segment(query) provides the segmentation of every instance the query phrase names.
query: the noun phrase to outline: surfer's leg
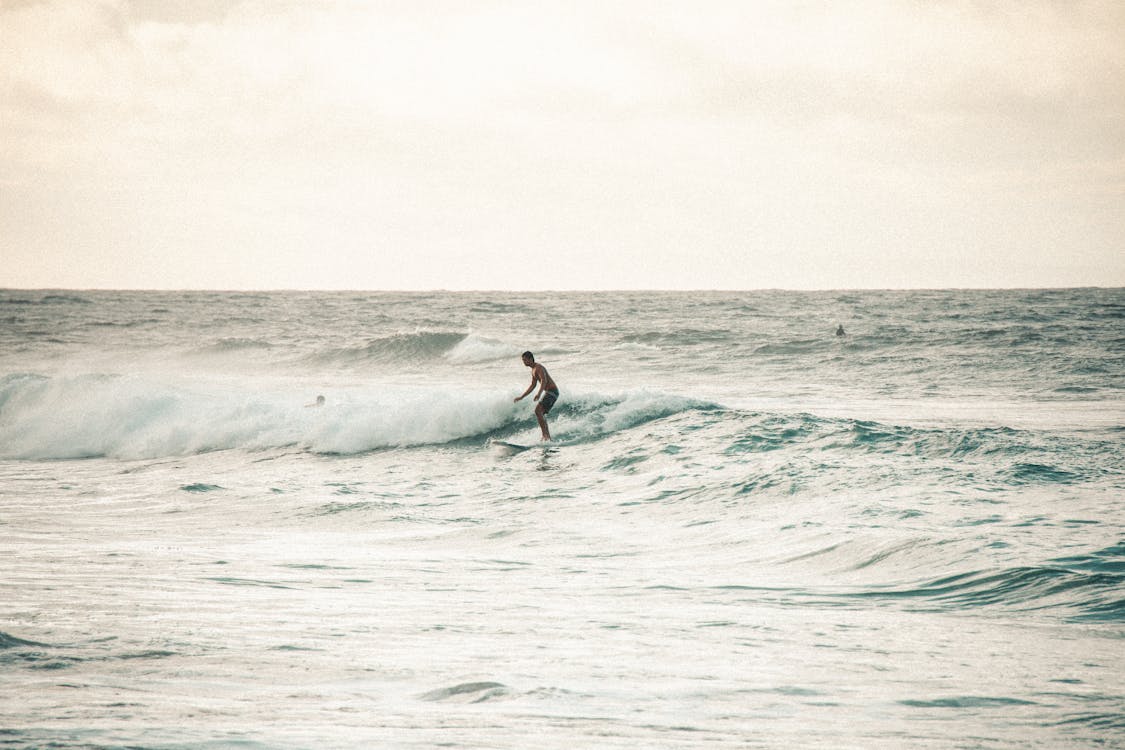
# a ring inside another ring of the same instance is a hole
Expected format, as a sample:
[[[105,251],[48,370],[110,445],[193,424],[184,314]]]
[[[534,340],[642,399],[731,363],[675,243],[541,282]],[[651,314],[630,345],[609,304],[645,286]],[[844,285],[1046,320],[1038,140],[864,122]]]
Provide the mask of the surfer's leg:
[[[541,440],[550,442],[551,438],[543,410],[542,404],[536,405],[535,412],[534,412],[540,427],[542,435]]]

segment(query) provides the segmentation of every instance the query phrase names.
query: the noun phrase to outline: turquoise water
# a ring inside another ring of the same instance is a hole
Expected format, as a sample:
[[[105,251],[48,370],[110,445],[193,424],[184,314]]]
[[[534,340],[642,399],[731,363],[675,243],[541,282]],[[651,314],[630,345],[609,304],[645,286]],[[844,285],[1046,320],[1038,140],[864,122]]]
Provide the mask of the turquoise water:
[[[0,746],[8,747],[899,747],[1106,747],[1125,743],[1125,526],[1121,500],[1125,479],[1125,289],[1018,291],[476,294],[80,292],[0,291],[0,675]],[[540,447],[529,400],[513,403],[531,379],[518,354],[528,348],[547,366],[563,393],[549,418],[555,443]],[[505,451],[494,440],[533,447]]]

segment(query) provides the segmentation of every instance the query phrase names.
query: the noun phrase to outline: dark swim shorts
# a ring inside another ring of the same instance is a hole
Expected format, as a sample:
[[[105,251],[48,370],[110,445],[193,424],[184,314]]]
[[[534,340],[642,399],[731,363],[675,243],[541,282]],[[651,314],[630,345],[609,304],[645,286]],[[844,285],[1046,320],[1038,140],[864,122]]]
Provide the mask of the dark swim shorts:
[[[555,389],[544,391],[540,399],[540,403],[544,414],[549,413],[553,407],[559,395],[559,391]]]

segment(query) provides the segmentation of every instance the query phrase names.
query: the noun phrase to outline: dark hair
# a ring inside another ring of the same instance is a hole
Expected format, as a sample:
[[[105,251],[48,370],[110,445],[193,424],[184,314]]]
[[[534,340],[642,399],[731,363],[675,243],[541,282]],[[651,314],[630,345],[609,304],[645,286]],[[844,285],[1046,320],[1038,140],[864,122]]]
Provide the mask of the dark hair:
[[[522,354],[522,358],[534,360],[534,356],[532,352],[530,351],[526,351]]]

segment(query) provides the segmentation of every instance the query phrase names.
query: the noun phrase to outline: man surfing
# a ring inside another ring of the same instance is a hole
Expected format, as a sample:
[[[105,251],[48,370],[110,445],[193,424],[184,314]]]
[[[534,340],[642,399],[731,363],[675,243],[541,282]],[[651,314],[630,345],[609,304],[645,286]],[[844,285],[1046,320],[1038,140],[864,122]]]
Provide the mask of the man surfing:
[[[540,389],[532,399],[539,402],[534,412],[542,432],[541,441],[550,441],[551,438],[545,416],[551,410],[559,395],[559,389],[543,365],[535,362],[534,355],[529,351],[525,351],[522,356],[523,365],[532,368],[532,381],[527,390],[520,396],[515,398],[513,402],[517,402],[530,394],[538,382]]]

